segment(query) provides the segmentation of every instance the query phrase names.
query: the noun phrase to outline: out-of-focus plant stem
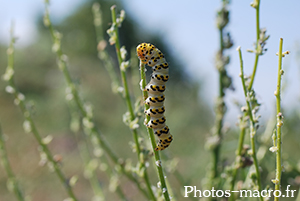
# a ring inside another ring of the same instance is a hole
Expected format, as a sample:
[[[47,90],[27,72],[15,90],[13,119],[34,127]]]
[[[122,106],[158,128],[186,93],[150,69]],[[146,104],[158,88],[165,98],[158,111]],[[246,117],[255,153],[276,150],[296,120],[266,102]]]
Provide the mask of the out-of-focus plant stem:
[[[106,69],[112,81],[112,90],[114,93],[118,93],[123,98],[122,92],[123,91],[119,90],[120,84],[117,74],[115,70],[111,59],[106,49],[107,43],[105,39],[104,41],[103,30],[102,11],[99,3],[94,3],[92,7],[92,10],[94,18],[94,23],[96,34],[98,45],[97,47],[99,60],[100,59],[103,63],[103,65]]]
[[[42,138],[39,133],[31,116],[30,112],[27,108],[25,104],[25,96],[19,92],[14,82],[14,73],[4,79],[8,82],[8,87],[10,88],[9,93],[13,93],[15,100],[15,104],[17,104],[21,110],[25,119],[25,120],[24,124],[27,126],[22,126],[26,127],[25,132],[31,132],[34,136],[38,143],[41,148],[41,152],[42,152],[46,155],[48,162],[53,168],[60,181],[63,185],[66,190],[68,195],[75,201],[77,201],[78,200],[73,192],[73,190],[63,172],[62,171],[60,166],[57,161],[53,158],[52,154],[48,148],[46,143],[44,143]],[[13,33],[13,31],[11,31],[11,41],[10,46],[7,51],[8,57],[8,64],[6,72],[10,72],[14,72],[14,48],[15,39]]]
[[[5,142],[4,135],[3,136],[1,125],[0,126],[0,159],[4,168],[4,169],[6,172],[8,177],[7,186],[13,188],[8,190],[10,190],[14,193],[15,197],[20,201],[25,201],[25,199],[18,183],[18,181],[15,176],[12,169],[10,164],[5,146]]]
[[[232,179],[230,183],[230,190],[233,191],[234,191],[235,182],[237,177],[237,173],[239,168],[239,165],[241,157],[243,147],[244,139],[246,131],[246,128],[243,122],[241,121],[244,121],[243,116],[240,123],[240,131],[238,147],[236,151],[236,158],[234,163],[234,167],[232,175]],[[231,195],[231,200],[234,201],[235,197],[234,194],[232,197]]]
[[[68,88],[80,112],[83,117],[83,123],[88,130],[89,128],[89,134],[91,138],[97,140],[92,142],[94,146],[99,144],[101,147],[108,155],[119,168],[124,175],[129,179],[134,182],[139,190],[148,198],[148,194],[143,188],[140,183],[131,173],[126,171],[123,163],[120,163],[119,158],[113,151],[106,141],[101,133],[94,124],[93,119],[88,113],[85,107],[71,78],[69,71],[67,67],[67,57],[62,51],[60,45],[60,33],[55,30],[52,25],[49,15],[48,6],[49,2],[47,0],[45,3],[46,7],[44,19],[44,24],[49,30],[53,41],[53,45],[52,50],[56,53],[58,61],[58,65],[63,74],[68,86]]]
[[[221,9],[217,11],[217,26],[219,33],[219,49],[216,55],[215,64],[216,62],[216,68],[218,71],[219,81],[218,79],[219,90],[217,99],[215,103],[215,123],[213,128],[212,135],[207,143],[208,148],[212,151],[213,158],[212,163],[212,168],[209,180],[209,188],[218,185],[221,172],[220,171],[220,157],[222,141],[223,136],[224,132],[224,118],[226,111],[226,106],[224,98],[225,96],[225,90],[231,87],[232,82],[230,76],[228,76],[226,68],[229,62],[229,56],[225,56],[225,50],[231,48],[233,44],[231,40],[230,34],[225,32],[225,29],[229,22],[229,12],[227,8],[229,1],[223,0]],[[211,198],[212,201],[216,198]]]

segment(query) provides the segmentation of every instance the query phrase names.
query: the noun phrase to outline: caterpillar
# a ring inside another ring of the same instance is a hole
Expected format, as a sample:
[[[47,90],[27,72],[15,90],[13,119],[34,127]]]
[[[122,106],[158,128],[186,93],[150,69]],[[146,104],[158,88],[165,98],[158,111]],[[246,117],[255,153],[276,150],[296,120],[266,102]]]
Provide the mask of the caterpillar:
[[[146,115],[150,116],[150,119],[146,126],[153,129],[154,133],[159,139],[155,150],[163,150],[169,146],[173,139],[172,135],[170,134],[169,127],[165,124],[166,120],[164,114],[165,110],[164,103],[165,97],[163,92],[166,90],[165,83],[169,80],[168,70],[169,66],[162,52],[157,48],[153,45],[149,43],[142,43],[137,46],[137,55],[141,62],[151,67],[153,71],[150,82],[146,86],[144,90],[148,92],[148,97],[145,101],[145,104],[150,105],[149,109],[144,111]]]

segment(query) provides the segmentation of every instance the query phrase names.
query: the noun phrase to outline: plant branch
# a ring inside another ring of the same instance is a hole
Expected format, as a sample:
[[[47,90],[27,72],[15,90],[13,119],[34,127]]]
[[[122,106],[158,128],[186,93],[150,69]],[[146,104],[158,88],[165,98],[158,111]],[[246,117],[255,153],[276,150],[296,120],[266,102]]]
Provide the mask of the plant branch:
[[[257,69],[259,57],[261,54],[259,52],[260,46],[259,42],[260,44],[260,0],[254,0],[254,2],[255,2],[253,6],[256,10],[256,43],[255,60],[253,70],[251,77],[250,83],[248,87],[248,91],[250,91],[252,89]]]
[[[69,71],[67,67],[67,56],[62,53],[60,41],[61,35],[54,29],[50,20],[48,8],[48,2],[45,3],[46,7],[45,10],[44,23],[47,28],[48,26],[53,41],[53,45],[52,50],[56,53],[58,61],[58,65],[63,74],[68,86],[67,91],[72,99],[74,99],[78,108],[80,112],[83,117],[83,123],[84,127],[88,130],[88,134],[92,140],[93,145],[97,148],[99,145],[105,151],[112,160],[119,168],[124,175],[129,179],[134,182],[139,190],[148,198],[148,194],[142,187],[139,182],[131,173],[126,171],[123,162],[120,161],[118,156],[115,154],[102,135],[95,125],[92,116],[86,109],[71,78]]]
[[[118,93],[123,98],[124,98],[121,90],[120,89],[120,83],[116,72],[113,65],[112,61],[109,56],[108,52],[106,50],[107,43],[105,39],[104,41],[103,31],[102,12],[99,3],[94,3],[92,7],[92,10],[94,18],[94,23],[96,34],[98,45],[97,44],[98,55],[99,59],[103,62],[103,65],[106,69],[112,81],[112,90],[114,93]]]
[[[15,99],[14,101],[16,105],[18,105],[22,112],[24,116],[25,120],[23,125],[25,132],[29,132],[33,134],[38,143],[41,148],[41,152],[45,154],[47,158],[49,164],[53,167],[54,171],[65,188],[68,194],[74,201],[78,200],[73,192],[73,190],[64,174],[60,168],[60,166],[57,161],[53,158],[52,154],[48,148],[46,143],[44,143],[42,138],[39,133],[31,116],[30,111],[26,108],[25,101],[25,96],[19,92],[14,82],[14,47],[15,39],[13,35],[13,31],[11,31],[11,41],[10,46],[7,51],[8,57],[8,66],[5,73],[4,78],[8,83],[8,85],[6,88],[7,92],[13,94]],[[11,72],[13,73],[8,73]]]
[[[136,126],[132,126],[137,124],[136,123],[132,124],[132,122],[134,122],[138,119],[135,114],[133,110],[132,104],[129,91],[127,78],[126,71],[127,62],[123,61],[126,59],[121,54],[118,25],[118,22],[120,27],[122,21],[124,20],[124,17],[117,18],[120,20],[117,20],[116,10],[116,6],[115,5],[111,7],[112,23],[112,29],[111,27],[112,32],[111,34],[115,37],[113,41],[114,41],[115,48],[117,55],[119,67],[120,69],[122,82],[124,90],[124,94],[126,103],[129,113],[130,117],[130,121],[129,126],[131,129],[135,143],[136,150],[140,164],[140,168],[143,172],[144,181],[145,181],[147,188],[152,200],[156,200],[155,196],[151,187],[151,185],[145,164],[144,160],[141,160],[141,156],[143,156],[141,150]],[[120,11],[123,12],[124,14],[124,11]]]
[[[252,113],[253,109],[250,104],[250,97],[249,92],[248,92],[246,87],[244,73],[243,64],[242,55],[240,47],[238,47],[239,56],[240,60],[240,75],[243,87],[245,99],[246,100],[247,108],[248,115],[250,119],[250,136],[252,152],[251,154],[252,156],[256,172],[256,175],[258,190],[260,193],[262,189],[261,182],[260,172],[257,158],[256,153],[255,143],[255,139],[254,137],[256,133],[257,126],[256,125],[257,120],[255,119],[254,118]],[[264,198],[260,197],[260,200],[263,201],[263,199]]]
[[[16,178],[10,165],[6,149],[5,148],[5,140],[2,132],[1,125],[0,126],[0,158],[3,166],[8,176],[7,185],[9,190],[13,192],[18,200],[21,201],[25,201],[25,199],[18,183],[18,181]]]
[[[163,195],[164,195],[165,201],[170,201],[170,198],[169,193],[167,188],[163,171],[162,162],[158,151],[155,150],[156,146],[156,142],[154,134],[153,129],[147,127],[147,129],[150,139],[152,148],[154,153],[155,159],[156,168],[157,170],[160,182]],[[140,63],[140,70],[141,78],[142,82],[141,87],[143,90],[146,86],[146,81],[145,66],[146,65],[141,62]],[[148,92],[144,90],[143,91],[143,100],[145,101],[148,97]],[[144,104],[145,110],[149,109],[150,106],[146,104]],[[146,115],[146,121],[147,123],[150,119],[150,116]]]
[[[282,64],[282,57],[284,56],[282,50],[283,43],[283,39],[281,37],[280,40],[279,46],[278,61],[278,71],[277,86],[275,94],[276,98],[276,103],[277,123],[277,132],[276,143],[277,147],[276,156],[276,176],[275,181],[272,182],[275,183],[275,190],[279,191],[280,189],[281,180],[282,168],[282,155],[281,157],[282,151],[282,145],[281,134],[282,136],[281,128],[283,124],[283,116],[281,110],[281,76],[283,75]],[[278,192],[276,197],[275,195],[274,197],[274,201],[278,201],[279,199]]]

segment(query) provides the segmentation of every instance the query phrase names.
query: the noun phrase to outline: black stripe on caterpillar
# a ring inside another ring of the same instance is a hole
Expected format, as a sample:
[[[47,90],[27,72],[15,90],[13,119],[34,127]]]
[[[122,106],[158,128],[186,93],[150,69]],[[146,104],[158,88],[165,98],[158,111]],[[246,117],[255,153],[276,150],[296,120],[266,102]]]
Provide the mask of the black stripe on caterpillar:
[[[141,43],[137,48],[137,54],[141,62],[151,67],[153,71],[150,82],[146,86],[144,90],[148,92],[149,97],[145,100],[145,104],[149,105],[151,107],[147,110],[144,111],[146,115],[150,116],[150,121],[145,125],[148,127],[153,129],[154,133],[158,136],[159,140],[157,144],[156,150],[163,150],[169,146],[173,139],[172,135],[170,134],[169,127],[165,125],[166,119],[164,115],[165,110],[164,103],[165,97],[163,93],[166,89],[165,84],[169,79],[168,70],[169,66],[165,59],[163,53],[153,45],[148,43]]]

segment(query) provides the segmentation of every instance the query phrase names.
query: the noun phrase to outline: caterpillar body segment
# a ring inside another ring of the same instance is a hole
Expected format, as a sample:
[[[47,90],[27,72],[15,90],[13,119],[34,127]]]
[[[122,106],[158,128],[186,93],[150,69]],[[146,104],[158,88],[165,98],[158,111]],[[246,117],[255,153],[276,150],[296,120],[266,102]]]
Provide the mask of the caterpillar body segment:
[[[151,80],[149,83],[145,88],[145,90],[149,92],[150,93],[155,94],[159,94],[165,91],[165,85],[159,85],[151,84]]]
[[[147,110],[144,111],[146,115],[150,116],[150,119],[146,126],[152,129],[159,139],[157,145],[156,150],[163,150],[169,146],[173,139],[172,135],[170,134],[169,127],[165,125],[166,119],[164,115],[165,110],[164,103],[165,97],[163,93],[166,88],[165,84],[169,78],[169,66],[165,59],[163,53],[153,45],[148,43],[141,43],[137,48],[137,54],[141,62],[151,67],[153,71],[150,82],[146,86],[144,90],[148,92],[149,97],[145,100],[145,104],[149,105],[151,107]]]
[[[152,106],[147,110],[145,110],[145,114],[146,114],[151,117],[160,117],[163,113],[164,115],[165,109],[165,107],[164,106],[160,106],[156,107]]]
[[[149,104],[154,105],[161,104],[161,103],[163,104],[164,99],[165,101],[165,96],[163,95],[158,95],[156,96],[151,96],[146,99],[145,102],[147,105],[151,105]]]
[[[164,134],[168,134],[169,130],[168,126],[166,126],[161,129],[156,129],[155,134],[159,137]]]

